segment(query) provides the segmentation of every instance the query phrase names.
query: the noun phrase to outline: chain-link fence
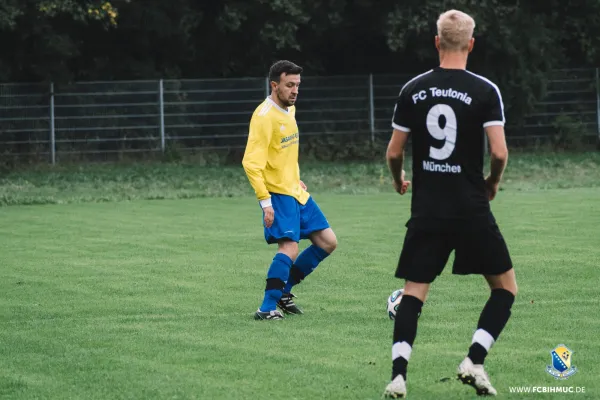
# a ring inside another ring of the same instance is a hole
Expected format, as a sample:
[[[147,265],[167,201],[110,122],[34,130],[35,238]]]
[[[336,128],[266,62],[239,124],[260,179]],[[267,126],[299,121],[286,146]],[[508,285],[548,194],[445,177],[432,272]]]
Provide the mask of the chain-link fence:
[[[63,157],[86,159],[112,158],[129,153],[158,153],[167,151],[173,146],[180,150],[241,148],[245,145],[249,120],[254,109],[269,93],[268,81],[263,78],[235,79],[88,82],[65,85],[43,84],[0,84],[0,154],[29,160],[57,162]],[[406,75],[367,75],[363,76],[303,77],[297,115],[301,135],[363,135],[373,141],[378,137],[389,137],[391,116],[399,88],[412,76]],[[546,96],[519,126],[508,124],[507,139],[514,144],[539,140],[568,140],[570,135],[584,136],[592,139],[600,136],[600,91],[597,69],[553,70]]]

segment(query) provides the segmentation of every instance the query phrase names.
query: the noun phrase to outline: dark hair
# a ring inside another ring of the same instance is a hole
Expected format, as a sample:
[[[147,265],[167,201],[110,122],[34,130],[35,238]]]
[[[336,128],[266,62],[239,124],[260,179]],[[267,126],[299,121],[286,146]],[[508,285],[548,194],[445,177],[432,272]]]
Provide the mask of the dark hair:
[[[290,61],[285,60],[281,60],[276,62],[270,67],[269,74],[269,81],[279,82],[282,73],[295,75],[303,72],[303,68],[297,65]]]

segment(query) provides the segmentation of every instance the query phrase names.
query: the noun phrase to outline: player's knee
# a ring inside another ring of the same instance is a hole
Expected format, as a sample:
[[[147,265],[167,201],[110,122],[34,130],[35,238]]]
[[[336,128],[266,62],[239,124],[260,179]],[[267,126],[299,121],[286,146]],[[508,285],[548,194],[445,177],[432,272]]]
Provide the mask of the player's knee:
[[[330,255],[336,248],[338,243],[337,238],[331,227],[323,230],[315,232],[310,236],[310,238],[313,244],[326,252]]]
[[[324,250],[328,252],[330,255],[337,247],[338,243],[336,235],[331,230],[331,235],[329,235],[328,239],[326,242],[326,247]]]
[[[279,252],[286,254],[292,261],[295,261],[298,255],[299,251],[298,243],[291,240],[284,240],[279,242]]]
[[[498,289],[502,289],[510,292],[516,297],[518,290],[514,269],[511,269],[505,272],[498,275],[490,275],[486,276],[486,280],[487,280],[491,290]]]
[[[514,296],[516,297],[518,292],[518,288],[516,282],[512,282],[512,283],[503,284],[496,288],[492,288],[492,290],[495,289],[501,289],[505,290],[509,292]]]
[[[404,288],[404,295],[408,295],[414,297],[418,299],[422,302],[425,303],[430,288],[430,284],[426,283],[422,283],[409,281],[406,280]]]

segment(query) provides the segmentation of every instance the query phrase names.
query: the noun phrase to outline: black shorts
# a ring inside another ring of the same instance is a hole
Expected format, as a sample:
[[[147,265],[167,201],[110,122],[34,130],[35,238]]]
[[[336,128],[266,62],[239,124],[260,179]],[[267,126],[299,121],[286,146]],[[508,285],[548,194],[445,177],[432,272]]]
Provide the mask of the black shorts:
[[[395,276],[399,278],[422,283],[430,283],[443,272],[452,250],[456,252],[452,273],[459,275],[477,274],[484,275],[495,275],[503,273],[513,268],[512,261],[505,241],[496,223],[491,223],[487,226],[471,232],[432,232],[408,227]]]

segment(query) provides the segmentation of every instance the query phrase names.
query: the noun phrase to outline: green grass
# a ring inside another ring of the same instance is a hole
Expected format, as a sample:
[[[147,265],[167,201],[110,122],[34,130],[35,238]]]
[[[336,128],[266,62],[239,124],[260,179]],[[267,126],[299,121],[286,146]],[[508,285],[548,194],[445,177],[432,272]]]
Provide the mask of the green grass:
[[[103,202],[144,199],[183,199],[209,197],[235,197],[252,195],[252,190],[240,165],[212,167],[188,163],[155,163],[39,166],[0,174],[0,205],[77,203],[84,202]],[[502,189],[523,191],[555,188],[600,187],[600,153],[564,154],[525,154],[516,152],[511,154]],[[371,194],[392,192],[388,170],[382,162],[342,164],[320,163],[301,163],[301,175],[311,191],[346,194]],[[406,168],[410,175],[410,159]]]
[[[317,166],[304,177],[339,237],[339,248],[295,291],[306,314],[273,323],[253,321],[252,314],[261,301],[266,269],[275,249],[263,243],[260,211],[236,168],[221,170],[214,179],[231,178],[204,186],[210,172],[190,166],[100,167],[85,167],[80,174],[66,169],[50,174],[32,171],[7,175],[2,182],[4,204],[70,202],[77,204],[2,207],[0,215],[0,399],[378,399],[390,377],[392,324],[385,312],[386,297],[403,283],[393,278],[409,211],[409,198],[391,194],[389,188],[373,188],[380,166],[365,166],[338,169],[352,174],[343,185],[325,178],[331,167]],[[509,386],[584,386],[587,393],[573,399],[600,399],[600,353],[598,308],[600,199],[598,156],[584,156],[581,160],[537,161],[520,169],[521,178],[508,184],[492,205],[512,253],[520,289],[510,321],[486,362],[493,382],[504,398],[537,398],[541,395],[509,395]],[[452,276],[447,269],[434,285],[419,322],[419,332],[409,367],[409,397],[415,399],[475,399],[470,389],[450,378],[466,352],[488,292],[481,278]],[[567,381],[557,381],[545,372],[552,347],[564,343],[574,350],[573,363],[580,370]],[[82,203],[88,201],[153,198],[232,194],[237,197],[103,203]],[[506,179],[517,175],[518,160],[515,156]],[[583,188],[541,190],[565,185]],[[542,398],[559,399],[566,395],[546,395]]]

